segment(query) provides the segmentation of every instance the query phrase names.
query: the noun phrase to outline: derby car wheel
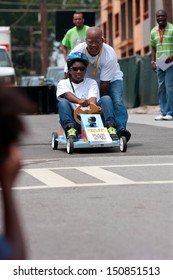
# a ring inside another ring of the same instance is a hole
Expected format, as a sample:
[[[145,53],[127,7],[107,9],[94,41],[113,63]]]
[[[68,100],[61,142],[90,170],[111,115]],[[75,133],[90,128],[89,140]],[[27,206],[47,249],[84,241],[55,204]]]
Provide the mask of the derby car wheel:
[[[53,150],[57,150],[58,146],[58,141],[56,139],[58,138],[58,134],[55,132],[52,133],[51,141],[51,145]]]
[[[70,138],[68,139],[67,140],[67,152],[68,154],[72,154],[73,153],[74,145],[73,140],[74,139]]]
[[[125,136],[122,136],[120,139],[120,151],[122,152],[126,152],[127,148],[127,141]]]

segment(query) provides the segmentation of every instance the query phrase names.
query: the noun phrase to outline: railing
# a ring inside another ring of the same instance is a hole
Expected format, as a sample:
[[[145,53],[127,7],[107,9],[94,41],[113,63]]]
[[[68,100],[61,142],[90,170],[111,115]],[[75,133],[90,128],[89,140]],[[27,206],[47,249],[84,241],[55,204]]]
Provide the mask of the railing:
[[[131,108],[148,105],[158,105],[158,99],[157,92],[158,88],[157,81],[157,77],[155,73],[152,71],[150,60],[151,62],[151,55],[147,55],[145,56],[140,58],[140,59],[135,56],[130,57],[119,60],[120,67],[124,74],[124,101],[127,107],[127,108]]]

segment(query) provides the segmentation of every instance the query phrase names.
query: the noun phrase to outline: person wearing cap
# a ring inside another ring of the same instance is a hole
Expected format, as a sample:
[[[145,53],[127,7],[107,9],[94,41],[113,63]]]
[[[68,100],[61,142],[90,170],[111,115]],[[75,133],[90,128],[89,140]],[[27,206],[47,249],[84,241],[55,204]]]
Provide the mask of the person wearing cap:
[[[98,85],[96,81],[92,79],[85,77],[86,72],[89,61],[87,56],[83,53],[80,52],[70,53],[67,60],[68,72],[68,78],[60,81],[58,84],[57,88],[58,110],[61,124],[66,134],[67,138],[73,138],[74,141],[77,141],[77,136],[81,129],[78,123],[74,119],[74,110],[79,104],[83,107],[88,107],[91,103],[98,104],[98,109],[97,113],[102,113],[104,119],[104,123],[107,128],[109,133],[113,140],[117,140],[118,138],[116,132],[112,101],[109,96],[104,96],[100,98]]]

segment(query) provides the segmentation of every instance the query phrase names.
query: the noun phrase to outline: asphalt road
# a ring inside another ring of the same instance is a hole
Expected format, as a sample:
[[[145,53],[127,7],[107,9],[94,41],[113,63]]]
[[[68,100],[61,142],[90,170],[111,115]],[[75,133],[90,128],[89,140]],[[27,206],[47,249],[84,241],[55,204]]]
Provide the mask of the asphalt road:
[[[72,155],[66,154],[66,147],[60,145],[57,151],[52,150],[50,142],[52,132],[57,130],[58,123],[56,115],[46,115],[24,116],[30,132],[21,145],[23,156],[23,168],[16,184],[15,193],[20,213],[28,249],[28,258],[37,260],[41,259],[60,260],[93,259],[97,260],[108,259],[112,260],[151,259],[173,259],[173,174],[172,170],[173,164],[173,146],[172,142],[173,122],[154,122],[154,115],[144,114],[129,114],[128,129],[133,133],[126,153],[121,153],[118,148],[104,149],[76,149]]]

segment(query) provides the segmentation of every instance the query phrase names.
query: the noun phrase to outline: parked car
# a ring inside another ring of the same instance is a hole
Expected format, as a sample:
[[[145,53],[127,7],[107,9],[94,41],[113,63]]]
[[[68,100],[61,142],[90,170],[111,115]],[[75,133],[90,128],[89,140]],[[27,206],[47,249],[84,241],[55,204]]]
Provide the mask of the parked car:
[[[60,80],[64,78],[64,68],[60,68],[55,66],[56,67],[48,67],[46,77],[47,82],[50,83],[57,84],[59,81]]]
[[[45,85],[45,81],[44,76],[35,76],[31,77],[29,81],[28,86],[41,86]]]
[[[44,76],[22,76],[20,82],[20,86],[25,86],[23,87],[30,86],[41,86],[45,85],[45,81]]]
[[[20,86],[28,86],[31,78],[31,76],[22,76],[20,80]]]
[[[46,82],[49,86],[50,91],[52,92],[56,92],[57,87],[57,83],[62,79],[64,78],[64,68],[60,68],[56,66],[52,67],[48,67],[45,80]]]

